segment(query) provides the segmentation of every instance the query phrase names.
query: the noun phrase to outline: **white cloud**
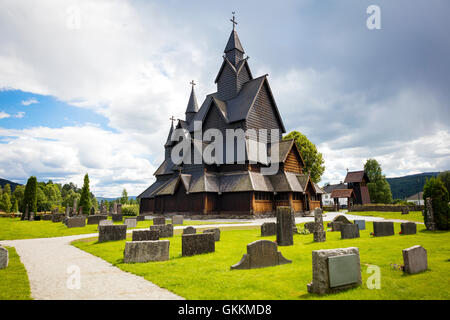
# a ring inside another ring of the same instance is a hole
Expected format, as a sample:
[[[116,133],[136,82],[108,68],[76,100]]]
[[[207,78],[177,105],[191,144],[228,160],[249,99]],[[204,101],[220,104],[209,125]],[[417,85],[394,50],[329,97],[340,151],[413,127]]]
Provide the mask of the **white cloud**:
[[[40,102],[38,100],[34,98],[31,98],[27,100],[22,100],[21,103],[22,105],[27,106],[31,105],[32,104],[36,104]]]
[[[10,116],[11,115],[3,111],[0,111],[0,119],[9,118]]]
[[[25,112],[18,112],[13,116],[16,118],[23,118],[25,116]]]

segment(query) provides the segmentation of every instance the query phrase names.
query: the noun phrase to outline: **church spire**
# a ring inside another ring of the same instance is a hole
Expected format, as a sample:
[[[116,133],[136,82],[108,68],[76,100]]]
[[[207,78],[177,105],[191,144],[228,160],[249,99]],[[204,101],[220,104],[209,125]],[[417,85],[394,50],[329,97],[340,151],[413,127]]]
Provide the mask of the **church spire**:
[[[168,119],[171,120],[171,126],[166,142],[164,146],[167,147],[168,147],[172,146],[173,142],[171,138],[172,138],[173,130],[174,132],[174,127],[173,123],[176,119],[172,116],[172,117]]]
[[[198,105],[194,89],[195,83],[193,79],[190,83],[192,85],[191,92],[188,104],[186,110],[185,115],[186,113],[186,122],[190,122],[195,115],[198,111]]]
[[[231,21],[233,25],[233,29],[231,33],[225,48],[224,51],[226,58],[235,66],[243,59],[244,51],[244,50],[240,41],[237,33],[235,29],[235,27],[238,23],[236,21],[235,16],[235,12],[233,12],[233,18],[229,20]]]

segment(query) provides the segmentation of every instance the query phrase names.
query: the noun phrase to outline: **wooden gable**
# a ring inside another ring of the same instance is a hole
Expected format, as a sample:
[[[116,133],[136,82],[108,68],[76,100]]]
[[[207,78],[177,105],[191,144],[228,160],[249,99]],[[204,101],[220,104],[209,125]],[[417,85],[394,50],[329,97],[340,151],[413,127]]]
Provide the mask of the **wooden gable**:
[[[303,161],[298,150],[296,147],[295,143],[294,143],[286,158],[284,162],[284,171],[297,173],[302,174],[303,172]]]

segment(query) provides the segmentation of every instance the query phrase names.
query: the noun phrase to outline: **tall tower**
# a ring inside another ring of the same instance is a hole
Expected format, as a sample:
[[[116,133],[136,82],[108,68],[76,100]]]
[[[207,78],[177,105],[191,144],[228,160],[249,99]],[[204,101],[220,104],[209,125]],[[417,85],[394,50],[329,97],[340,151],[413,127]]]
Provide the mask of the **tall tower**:
[[[193,80],[189,83],[192,85],[190,97],[188,103],[185,114],[186,116],[185,118],[186,122],[190,123],[198,111],[198,105],[194,89],[195,84],[196,85]]]

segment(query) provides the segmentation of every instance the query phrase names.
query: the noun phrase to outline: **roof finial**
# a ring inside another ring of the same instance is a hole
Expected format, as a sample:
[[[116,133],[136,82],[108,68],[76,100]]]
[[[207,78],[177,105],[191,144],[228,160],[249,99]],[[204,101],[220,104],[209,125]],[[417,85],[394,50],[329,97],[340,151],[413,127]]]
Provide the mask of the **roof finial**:
[[[235,13],[234,10],[232,13],[233,15],[232,19],[229,20],[232,22],[233,26],[233,31],[235,30],[235,26],[238,24],[235,19]]]
[[[192,86],[193,88],[196,84],[193,79],[190,83]]]
[[[172,126],[173,124],[173,123],[176,119],[174,117],[173,115],[171,118],[168,119],[172,121]]]

